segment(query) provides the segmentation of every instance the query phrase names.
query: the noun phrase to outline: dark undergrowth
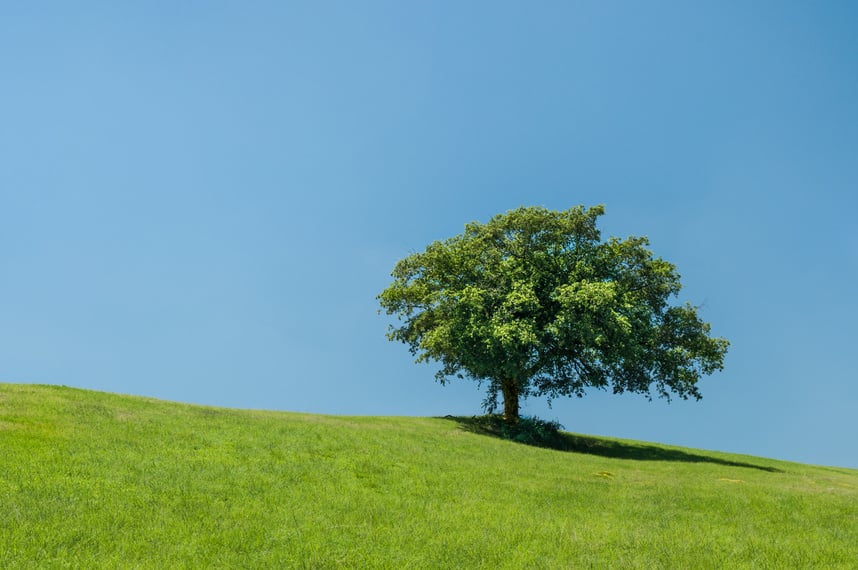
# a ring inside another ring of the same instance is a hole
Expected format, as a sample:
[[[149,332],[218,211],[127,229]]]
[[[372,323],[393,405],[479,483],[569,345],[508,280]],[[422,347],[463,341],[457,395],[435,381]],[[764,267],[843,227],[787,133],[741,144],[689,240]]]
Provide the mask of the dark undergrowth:
[[[463,430],[477,434],[504,439],[527,445],[567,452],[582,453],[611,458],[645,461],[668,461],[698,463],[712,463],[726,466],[750,468],[771,472],[780,472],[780,470],[772,467],[724,459],[707,455],[699,455],[676,449],[670,449],[660,446],[626,442],[605,438],[574,434],[562,431],[563,426],[555,421],[548,421],[533,417],[523,417],[515,424],[510,425],[499,415],[488,415],[467,417],[461,416],[445,416],[458,423]]]

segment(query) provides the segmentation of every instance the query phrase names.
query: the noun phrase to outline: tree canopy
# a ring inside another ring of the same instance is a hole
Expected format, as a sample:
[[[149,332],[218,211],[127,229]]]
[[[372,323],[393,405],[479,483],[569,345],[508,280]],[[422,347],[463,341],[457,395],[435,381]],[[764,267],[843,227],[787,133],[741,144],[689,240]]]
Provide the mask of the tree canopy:
[[[430,244],[423,252],[411,254],[398,262],[392,272],[393,282],[377,297],[383,310],[399,319],[388,331],[388,339],[405,343],[420,362],[437,361],[442,366],[435,376],[442,385],[454,377],[466,377],[488,386],[484,407],[491,412],[497,407],[499,393],[503,398],[505,419],[510,422],[518,421],[520,398],[542,395],[550,400],[562,396],[583,396],[587,388],[612,389],[614,393],[631,392],[670,399],[671,394],[700,399],[697,380],[722,368],[729,343],[726,339],[710,337],[710,325],[699,318],[695,306],[668,303],[681,290],[680,277],[674,265],[649,252],[647,237],[609,238],[603,242],[596,221],[604,212],[604,206],[577,206],[561,212],[538,207],[523,207],[493,217],[488,223],[469,222],[462,234]]]

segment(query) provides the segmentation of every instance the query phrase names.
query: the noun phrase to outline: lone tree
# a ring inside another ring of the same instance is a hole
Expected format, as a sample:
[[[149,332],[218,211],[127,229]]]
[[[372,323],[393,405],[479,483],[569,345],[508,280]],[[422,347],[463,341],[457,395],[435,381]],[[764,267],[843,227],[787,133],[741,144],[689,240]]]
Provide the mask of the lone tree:
[[[521,208],[493,217],[487,224],[469,223],[462,234],[430,244],[423,253],[415,253],[399,261],[392,272],[394,282],[377,297],[386,314],[398,316],[400,326],[390,325],[388,339],[405,343],[420,362],[435,360],[442,365],[435,378],[443,385],[453,377],[468,377],[489,387],[483,405],[488,412],[496,410],[499,392],[503,398],[505,421],[513,423],[519,419],[519,399],[530,396],[583,396],[587,387],[670,398],[671,392],[684,399],[701,397],[697,384],[700,377],[722,369],[729,341],[709,336],[710,325],[700,319],[692,305],[673,306],[667,301],[682,288],[675,265],[653,256],[646,237],[612,238],[602,242],[596,222],[605,207],[577,207],[557,212],[538,207]]]

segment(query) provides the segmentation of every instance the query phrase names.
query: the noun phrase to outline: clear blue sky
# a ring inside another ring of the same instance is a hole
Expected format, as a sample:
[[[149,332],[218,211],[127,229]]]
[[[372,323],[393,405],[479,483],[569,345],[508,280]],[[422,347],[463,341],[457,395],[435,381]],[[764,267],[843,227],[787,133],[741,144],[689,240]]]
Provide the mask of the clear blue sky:
[[[685,287],[679,300],[699,304],[714,333],[733,341],[724,372],[702,380],[702,402],[661,402],[595,392],[581,400],[527,401],[523,412],[561,421],[570,430],[858,468],[858,377],[855,358],[858,316],[858,4],[850,2],[716,2],[22,2],[0,10],[0,381],[58,384],[212,405],[358,415],[479,414],[482,395],[467,381],[445,388],[433,383],[434,366],[415,365],[404,346],[388,342],[375,300],[397,259],[462,230],[463,225],[524,204],[558,208],[605,203],[604,235],[649,235],[654,252],[677,265]]]

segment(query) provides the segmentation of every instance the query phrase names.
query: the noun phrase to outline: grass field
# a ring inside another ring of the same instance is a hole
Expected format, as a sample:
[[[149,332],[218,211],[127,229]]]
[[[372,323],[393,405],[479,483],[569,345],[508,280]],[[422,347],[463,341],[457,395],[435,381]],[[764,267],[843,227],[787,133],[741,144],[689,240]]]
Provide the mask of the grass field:
[[[858,568],[858,471],[564,433],[560,449],[546,449],[500,440],[476,420],[461,418],[345,417],[209,408],[60,387],[0,384],[0,568],[823,568]]]

